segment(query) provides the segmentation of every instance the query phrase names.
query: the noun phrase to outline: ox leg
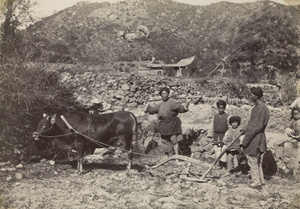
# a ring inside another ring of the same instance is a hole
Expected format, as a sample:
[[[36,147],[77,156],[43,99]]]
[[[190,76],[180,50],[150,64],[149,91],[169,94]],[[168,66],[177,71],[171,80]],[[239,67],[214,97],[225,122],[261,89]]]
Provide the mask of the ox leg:
[[[132,150],[131,149],[128,153],[128,160],[127,169],[130,170],[131,169],[133,156]]]
[[[127,169],[130,170],[132,165],[133,153],[132,154],[133,150],[132,139],[132,134],[125,134],[120,137],[120,138],[123,142],[124,149],[128,151],[127,157],[128,155],[128,160]]]
[[[80,175],[81,174],[83,173],[83,160],[81,157],[78,162],[77,169]]]
[[[75,139],[74,146],[77,153],[77,169],[80,175],[81,174],[83,173],[83,141],[80,139]]]
[[[82,174],[83,172],[83,157],[82,156],[78,156],[77,163],[77,169],[79,174]]]

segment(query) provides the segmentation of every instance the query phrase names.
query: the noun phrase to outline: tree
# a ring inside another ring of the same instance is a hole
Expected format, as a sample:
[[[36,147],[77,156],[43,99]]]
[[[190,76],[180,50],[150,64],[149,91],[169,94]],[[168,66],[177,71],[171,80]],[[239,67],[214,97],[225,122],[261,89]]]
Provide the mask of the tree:
[[[284,71],[290,72],[296,70],[299,63],[299,57],[297,54],[297,49],[299,46],[299,33],[297,29],[297,22],[289,15],[290,11],[280,11],[278,7],[276,11],[265,2],[266,6],[263,6],[261,11],[258,11],[251,15],[248,21],[242,21],[239,25],[239,29],[238,34],[234,42],[234,54],[232,57],[232,62],[249,61],[254,69],[259,70],[268,69],[268,66],[272,66]]]
[[[22,49],[22,39],[20,31],[24,25],[30,21],[32,22],[34,20],[30,14],[30,9],[33,4],[30,0],[5,0],[3,6],[0,11],[4,13],[1,22],[1,30],[0,37],[1,35],[0,43],[1,61],[2,63],[4,58],[15,56],[19,54]]]
[[[60,113],[73,104],[73,88],[67,88],[59,83],[59,76],[58,72],[47,71],[47,64],[37,62],[31,65],[28,64],[29,57],[32,53],[30,48],[26,48],[26,40],[24,35],[19,29],[23,24],[22,20],[28,13],[30,2],[29,0],[21,0],[17,1],[7,0],[5,3],[5,18],[1,25],[1,38],[0,47],[1,51],[0,74],[0,147],[6,147],[6,150],[14,150],[15,147],[26,149],[32,143],[31,136],[44,111],[49,113],[60,112]],[[23,53],[22,50],[26,51],[27,54]],[[13,152],[7,153],[12,154]]]

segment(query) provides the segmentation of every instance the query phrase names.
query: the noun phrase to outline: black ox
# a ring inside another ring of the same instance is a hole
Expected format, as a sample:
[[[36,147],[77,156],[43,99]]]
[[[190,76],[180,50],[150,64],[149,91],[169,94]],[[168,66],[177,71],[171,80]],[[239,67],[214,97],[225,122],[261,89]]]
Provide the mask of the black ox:
[[[80,173],[82,173],[83,155],[83,151],[91,148],[93,149],[101,147],[107,147],[114,144],[117,140],[121,140],[124,148],[128,153],[128,157],[129,161],[127,167],[129,169],[131,168],[133,153],[132,155],[133,147],[133,141],[134,133],[136,136],[136,141],[138,136],[137,125],[137,120],[133,113],[125,111],[103,114],[91,114],[75,111],[69,111],[60,117],[56,114],[50,116],[45,116],[39,123],[37,130],[33,134],[34,139],[38,140],[41,138],[55,139],[58,144],[62,145],[66,148],[77,152],[77,168]]]

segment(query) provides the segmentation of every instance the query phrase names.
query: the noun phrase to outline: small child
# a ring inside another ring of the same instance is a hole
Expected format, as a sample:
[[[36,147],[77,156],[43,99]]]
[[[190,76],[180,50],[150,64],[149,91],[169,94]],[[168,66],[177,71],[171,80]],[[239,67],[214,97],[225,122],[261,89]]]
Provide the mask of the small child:
[[[238,166],[239,156],[241,152],[240,145],[241,140],[240,139],[236,139],[240,136],[241,132],[240,133],[241,129],[240,125],[241,123],[241,118],[238,116],[233,116],[229,118],[229,123],[231,127],[228,130],[225,134],[223,141],[225,145],[228,150],[226,151],[227,157],[227,170],[229,171]],[[232,146],[228,147],[230,143],[231,143],[235,140],[236,140],[233,144]]]
[[[292,138],[295,139],[297,140],[295,141],[300,141],[300,109],[298,106],[294,106],[291,111],[291,116],[292,120],[290,124],[289,128],[286,128],[285,132],[287,136]]]
[[[218,113],[214,115],[209,128],[207,136],[210,138],[212,138],[212,142],[214,146],[213,151],[214,149],[215,154],[215,158],[216,158],[220,155],[224,148],[223,147],[224,143],[223,142],[223,138],[225,134],[228,129],[228,115],[225,111],[226,107],[226,103],[224,100],[220,100],[215,104],[217,105]],[[226,162],[227,157],[225,153],[220,160],[219,166],[224,167],[226,167],[223,165],[227,163]]]
[[[291,114],[292,112],[292,120],[289,127],[287,129],[286,127],[285,133],[287,136],[292,138],[293,139],[289,142],[285,142],[284,145],[285,152],[289,153],[296,156],[290,156],[291,158],[291,162],[294,166],[294,175],[296,176],[299,174],[300,170],[299,166],[300,158],[300,109],[298,106],[294,106],[292,109]]]

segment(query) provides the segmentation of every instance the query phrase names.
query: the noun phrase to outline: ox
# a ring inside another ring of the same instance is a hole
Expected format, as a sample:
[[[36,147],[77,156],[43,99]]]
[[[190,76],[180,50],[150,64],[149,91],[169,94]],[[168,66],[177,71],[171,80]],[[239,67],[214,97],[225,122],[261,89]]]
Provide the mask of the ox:
[[[60,117],[56,114],[49,116],[45,116],[39,123],[37,130],[33,134],[34,139],[37,140],[44,138],[52,138],[66,149],[77,151],[77,168],[80,174],[82,170],[84,150],[93,149],[101,147],[108,147],[115,144],[119,139],[123,143],[123,147],[128,153],[128,157],[129,161],[127,167],[129,170],[131,167],[133,154],[132,149],[133,138],[135,133],[136,141],[138,136],[137,121],[136,117],[131,112],[123,111],[98,115],[99,114],[90,114],[77,111],[69,111]]]

